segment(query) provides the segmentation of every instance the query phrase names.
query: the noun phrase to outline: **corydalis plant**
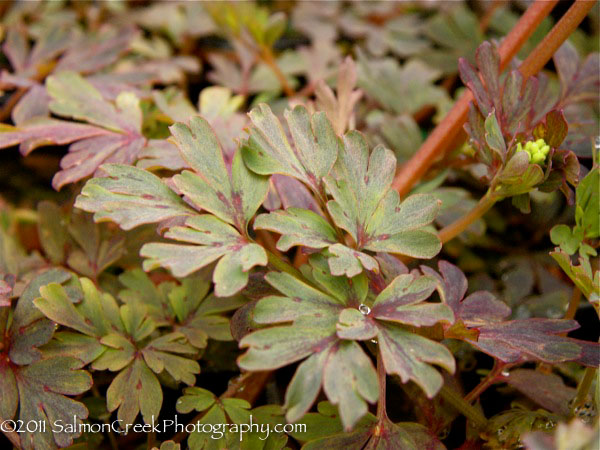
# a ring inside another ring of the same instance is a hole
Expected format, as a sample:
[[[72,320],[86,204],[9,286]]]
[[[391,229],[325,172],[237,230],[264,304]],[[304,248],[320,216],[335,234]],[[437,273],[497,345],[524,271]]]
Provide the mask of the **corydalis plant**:
[[[403,381],[414,380],[432,397],[441,388],[442,378],[428,363],[438,364],[453,372],[455,360],[444,346],[420,336],[400,325],[431,326],[439,321],[453,322],[451,311],[443,304],[420,304],[434,289],[433,279],[401,275],[376,297],[369,298],[369,276],[379,278],[379,290],[384,289],[378,262],[370,252],[402,253],[417,257],[433,257],[442,247],[436,235],[427,229],[438,209],[437,199],[427,195],[415,195],[402,202],[390,187],[395,168],[393,152],[377,146],[370,154],[362,134],[350,131],[340,140],[323,112],[311,116],[303,106],[285,112],[294,144],[289,141],[282,126],[267,106],[262,104],[249,114],[253,123],[248,139],[234,155],[231,165],[226,164],[220,144],[206,121],[199,117],[191,118],[189,125],[176,124],[170,129],[182,157],[193,170],[185,170],[166,182],[143,169],[116,165],[101,166],[110,177],[91,179],[77,199],[76,206],[95,213],[96,220],[114,220],[126,229],[145,223],[160,223],[165,237],[186,244],[148,243],[141,250],[147,270],[162,266],[170,269],[176,276],[185,276],[219,259],[213,273],[216,296],[232,295],[245,287],[252,267],[270,265],[265,281],[288,297],[270,297],[259,302],[253,320],[268,324],[293,321],[293,325],[257,331],[242,340],[241,345],[251,349],[240,361],[240,366],[254,370],[266,370],[294,362],[316,351],[317,355],[308,359],[288,392],[289,420],[297,420],[310,408],[322,384],[316,378],[306,393],[303,386],[319,367],[324,369],[323,387],[333,404],[339,404],[344,427],[349,428],[367,412],[367,404],[378,400],[378,382],[372,363],[356,341],[378,339],[387,372],[398,374]],[[295,178],[311,190],[326,216],[294,207],[255,217],[253,229],[272,229],[282,234],[277,246],[283,252],[295,244],[322,254],[311,257],[312,265],[301,274],[255,241],[248,227],[267,194],[268,176],[274,174]],[[346,374],[357,381],[339,384],[340,374]]]
[[[46,318],[34,305],[34,301],[39,295],[39,288],[52,282],[57,286],[68,281],[72,276],[62,269],[51,269],[36,276],[26,285],[13,310],[6,307],[0,308],[0,395],[0,416],[4,421],[21,419],[23,422],[34,421],[53,423],[60,420],[64,423],[80,423],[89,416],[87,408],[80,402],[68,397],[82,394],[92,387],[92,379],[89,373],[81,369],[84,364],[82,360],[71,355],[54,355],[50,352],[40,349],[51,340],[55,330],[55,324]],[[69,446],[81,434],[77,430],[55,429],[48,427],[46,433],[40,425],[33,432],[21,434],[20,443],[23,449],[53,448]]]
[[[89,180],[77,200],[76,207],[95,213],[96,220],[114,220],[126,230],[145,223],[165,222],[165,237],[187,244],[156,243],[146,244],[141,250],[147,270],[163,266],[168,268],[177,276],[185,276],[219,259],[213,275],[217,296],[227,296],[238,292],[247,284],[249,270],[256,266],[267,266],[267,252],[254,241],[247,227],[267,195],[268,175],[279,174],[295,178],[305,184],[328,213],[329,220],[308,210],[294,209],[276,211],[256,218],[254,229],[272,229],[284,235],[277,246],[284,251],[297,244],[313,249],[325,249],[333,275],[353,276],[365,270],[378,272],[378,263],[366,250],[405,254],[415,257],[433,257],[442,247],[436,235],[427,229],[438,209],[438,202],[430,195],[414,195],[401,204],[396,192],[390,189],[395,166],[394,154],[379,146],[370,155],[364,138],[357,132],[348,132],[342,141],[335,133],[324,112],[311,115],[301,106],[285,113],[295,145],[290,144],[282,126],[266,105],[261,105],[249,114],[254,126],[249,129],[250,137],[235,154],[230,166],[226,164],[220,144],[207,122],[199,117],[192,118],[189,125],[176,124],[170,129],[182,157],[192,169],[176,175],[167,183],[147,171],[127,166],[105,165],[101,167],[109,177]]]
[[[286,392],[287,419],[292,422],[302,417],[312,405],[322,387],[330,401],[339,406],[341,419],[346,429],[350,429],[367,411],[367,404],[378,400],[378,382],[375,370],[369,358],[358,343],[364,341],[377,343],[387,373],[399,375],[403,382],[414,381],[432,398],[443,385],[442,377],[430,364],[440,365],[452,373],[455,367],[454,359],[446,347],[412,332],[407,326],[426,327],[441,321],[453,323],[452,311],[444,304],[424,302],[436,287],[435,278],[404,274],[397,277],[377,296],[370,294],[368,280],[364,272],[352,278],[332,276],[324,258],[314,255],[305,273],[313,285],[301,281],[289,274],[272,272],[266,275],[266,281],[284,295],[260,299],[253,312],[254,321],[260,324],[281,324],[274,327],[256,331],[244,337],[239,345],[250,349],[237,361],[241,368],[252,370],[272,370],[308,357],[298,368]]]
[[[465,126],[481,162],[486,165],[493,195],[501,197],[522,196],[515,200],[522,210],[529,210],[528,192],[535,188],[548,192],[560,188],[569,199],[572,194],[567,183],[574,185],[578,183],[579,165],[572,151],[558,149],[568,134],[568,125],[561,110],[556,108],[560,105],[548,105],[551,94],[535,77],[524,78],[518,70],[509,71],[502,84],[499,71],[500,59],[497,49],[485,41],[477,50],[476,57],[479,73],[464,59],[459,60],[460,76],[474,95],[477,104],[470,104],[468,125]]]

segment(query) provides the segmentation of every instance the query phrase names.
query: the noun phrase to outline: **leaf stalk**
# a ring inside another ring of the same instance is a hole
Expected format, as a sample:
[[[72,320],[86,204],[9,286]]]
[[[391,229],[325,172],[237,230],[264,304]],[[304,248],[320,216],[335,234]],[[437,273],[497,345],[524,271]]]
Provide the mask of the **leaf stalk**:
[[[451,240],[459,234],[464,231],[475,221],[480,218],[499,200],[498,196],[493,194],[491,189],[483,196],[474,208],[469,211],[469,213],[461,217],[457,220],[439,231],[438,236],[441,242],[445,243]]]

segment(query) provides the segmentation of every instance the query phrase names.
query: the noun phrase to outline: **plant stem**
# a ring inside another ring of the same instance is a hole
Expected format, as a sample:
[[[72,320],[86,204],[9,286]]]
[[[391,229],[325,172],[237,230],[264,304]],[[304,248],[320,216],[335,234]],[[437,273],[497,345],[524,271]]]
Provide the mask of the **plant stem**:
[[[467,90],[454,105],[445,117],[436,127],[419,149],[407,163],[403,165],[396,175],[392,186],[402,196],[406,195],[414,184],[422,177],[437,158],[441,158],[450,149],[453,142],[462,129],[462,125],[466,122],[469,104],[473,99],[472,93]],[[541,22],[550,12],[559,0],[536,0],[521,17],[519,21],[502,42],[499,49],[501,59],[500,68],[504,69]]]
[[[381,350],[378,350],[377,357],[377,372],[379,383],[379,398],[377,406],[377,413],[378,423],[381,424],[387,419],[386,400],[386,373],[381,354]]]
[[[469,403],[462,398],[461,395],[451,388],[444,384],[440,390],[440,394],[445,401],[446,401],[459,412],[473,423],[477,428],[482,429],[487,426],[487,420],[483,414]]]
[[[537,74],[545,65],[559,48],[576,29],[585,18],[596,2],[595,0],[576,0],[568,10],[555,25],[551,30],[522,63],[519,67],[519,71],[523,74],[525,78]]]
[[[496,360],[495,361],[494,366],[488,375],[470,392],[465,396],[464,400],[470,404],[474,401],[479,398],[479,396],[493,384],[498,381],[498,378],[501,374],[503,369],[507,368],[507,365]]]
[[[265,47],[258,53],[263,62],[269,66],[277,78],[281,85],[282,89],[287,97],[292,97],[296,94],[289,84],[285,75],[280,68],[277,63],[270,47]]]
[[[498,197],[492,194],[489,189],[488,192],[484,195],[473,209],[467,214],[461,217],[457,220],[439,231],[438,236],[442,243],[446,243],[468,228],[469,225],[481,217],[495,204],[498,199]]]
[[[579,384],[577,389],[577,393],[575,399],[573,403],[573,410],[577,407],[582,405],[585,403],[589,390],[596,375],[597,368],[593,367],[586,367],[583,377]]]
[[[0,417],[0,423],[3,423],[2,432],[7,439],[12,443],[14,447],[18,449],[22,448],[21,445],[19,434],[13,430],[9,422],[4,419]]]
[[[568,308],[564,316],[564,319],[571,320],[575,318],[575,314],[579,306],[582,294],[580,290],[574,285],[571,298],[569,302]],[[565,335],[566,337],[566,332]]]
[[[9,118],[11,114],[14,107],[27,91],[27,88],[19,88],[13,93],[0,109],[0,121],[4,122]]]

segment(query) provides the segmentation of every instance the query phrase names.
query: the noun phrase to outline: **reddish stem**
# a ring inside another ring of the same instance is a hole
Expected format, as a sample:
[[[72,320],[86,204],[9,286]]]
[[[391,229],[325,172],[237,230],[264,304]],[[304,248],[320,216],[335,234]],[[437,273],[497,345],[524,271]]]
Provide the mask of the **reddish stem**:
[[[446,116],[433,131],[417,152],[400,170],[394,179],[393,186],[401,195],[405,195],[411,188],[425,173],[437,157],[442,157],[461,130],[462,125],[466,122],[469,104],[473,99],[471,92],[467,90],[455,104]],[[501,60],[501,70],[504,69],[541,22],[550,12],[559,0],[536,0],[523,15],[515,26],[502,42],[499,49]]]
[[[511,366],[495,359],[494,366],[488,375],[470,392],[463,398],[467,403],[471,403],[479,398],[482,393],[486,390],[493,384],[501,380],[503,376],[502,371]]]
[[[546,64],[560,47],[577,28],[584,19],[595,4],[597,0],[576,0],[575,2],[531,53],[522,63],[519,67],[519,71],[526,77],[532,76],[538,73]]]

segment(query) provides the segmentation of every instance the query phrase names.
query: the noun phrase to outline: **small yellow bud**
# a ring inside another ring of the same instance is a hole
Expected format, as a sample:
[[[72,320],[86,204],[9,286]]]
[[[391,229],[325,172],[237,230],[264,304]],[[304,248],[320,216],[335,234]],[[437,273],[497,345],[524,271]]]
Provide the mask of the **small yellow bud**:
[[[516,152],[524,151],[528,154],[529,158],[529,162],[533,164],[540,164],[544,162],[551,148],[546,144],[544,140],[540,138],[535,141],[527,141],[524,146],[520,143],[517,144]]]

